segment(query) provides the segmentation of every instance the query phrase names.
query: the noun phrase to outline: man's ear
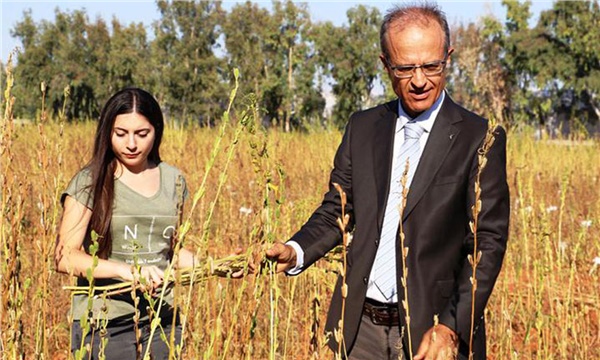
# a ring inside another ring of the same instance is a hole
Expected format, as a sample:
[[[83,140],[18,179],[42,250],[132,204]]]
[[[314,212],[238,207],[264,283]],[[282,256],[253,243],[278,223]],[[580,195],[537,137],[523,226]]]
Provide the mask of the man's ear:
[[[455,50],[451,47],[450,47],[447,53],[447,56],[446,61],[447,61],[446,65],[448,65],[451,61],[451,55],[454,51]]]
[[[388,64],[387,60],[384,54],[382,52],[379,56],[379,58],[381,61],[384,67],[384,69],[388,70],[389,72]]]

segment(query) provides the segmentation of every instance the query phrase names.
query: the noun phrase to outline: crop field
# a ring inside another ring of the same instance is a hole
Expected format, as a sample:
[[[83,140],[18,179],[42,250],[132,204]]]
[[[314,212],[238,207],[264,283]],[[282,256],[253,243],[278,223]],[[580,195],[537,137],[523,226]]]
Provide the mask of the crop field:
[[[511,190],[511,231],[504,265],[486,313],[489,359],[600,359],[600,143],[596,140],[534,141],[530,128],[509,129],[508,152],[509,185]],[[183,127],[168,123],[161,149],[162,159],[184,171],[191,195],[183,211],[184,225],[188,230],[181,239],[183,246],[197,252],[207,265],[231,255],[238,246],[259,262],[264,250],[271,242],[287,240],[304,222],[319,203],[326,188],[333,156],[342,134],[337,130],[315,130],[291,133],[258,128],[252,107],[246,108],[240,100],[215,128]],[[4,104],[0,142],[0,286],[0,359],[70,359],[69,309],[70,292],[62,287],[73,284],[73,279],[54,270],[54,247],[61,210],[59,199],[72,175],[89,160],[95,126],[93,122],[70,123],[61,118],[46,119],[42,102],[39,119],[27,124],[16,124],[10,112],[10,104]],[[297,277],[275,275],[268,265],[262,271],[239,280],[208,275],[190,285],[175,285],[177,303],[182,315],[185,344],[179,356],[184,359],[331,359],[323,329],[329,301],[340,263],[333,257],[324,259]]]

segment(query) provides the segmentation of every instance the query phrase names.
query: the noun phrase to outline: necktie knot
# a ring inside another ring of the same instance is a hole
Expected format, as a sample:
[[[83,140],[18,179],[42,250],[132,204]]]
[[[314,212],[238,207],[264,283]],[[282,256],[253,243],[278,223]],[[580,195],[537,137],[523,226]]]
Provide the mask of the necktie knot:
[[[422,135],[424,133],[425,129],[417,123],[415,122],[409,122],[404,125],[404,136],[405,140],[412,139],[419,139]]]

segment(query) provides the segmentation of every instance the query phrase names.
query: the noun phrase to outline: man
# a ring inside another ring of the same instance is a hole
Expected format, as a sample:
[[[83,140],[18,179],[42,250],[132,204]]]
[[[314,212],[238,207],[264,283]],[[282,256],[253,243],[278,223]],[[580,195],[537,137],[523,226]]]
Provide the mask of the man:
[[[455,104],[445,92],[445,70],[452,52],[446,16],[434,5],[394,7],[385,17],[380,36],[382,51],[380,57],[399,99],[355,114],[350,119],[335,158],[328,191],[321,205],[302,228],[286,244],[278,243],[267,251],[267,256],[278,262],[278,270],[295,276],[341,242],[341,233],[335,220],[342,215],[340,197],[332,184],[339,183],[347,195],[347,210],[351,215],[352,242],[348,250],[347,284],[348,294],[345,305],[344,343],[350,359],[395,359],[399,358],[431,359],[468,358],[471,329],[471,312],[472,268],[468,259],[474,248],[474,238],[470,229],[478,168],[478,150],[482,147],[488,127],[487,121]],[[509,195],[506,179],[505,132],[498,127],[492,147],[486,154],[487,164],[480,177],[481,207],[477,220],[477,240],[481,258],[477,266],[473,350],[475,359],[486,359],[484,310],[501,267],[507,242],[509,215]],[[333,332],[341,317],[342,302],[340,277],[332,299],[326,329]],[[402,208],[402,180],[406,181],[406,204]],[[400,250],[402,244],[410,249],[404,259]],[[337,341],[332,336],[330,346],[337,351]],[[408,269],[405,290],[403,286],[404,268]],[[406,320],[407,311],[410,316],[410,327]],[[401,242],[400,231],[406,236]],[[407,307],[401,304],[407,298]]]

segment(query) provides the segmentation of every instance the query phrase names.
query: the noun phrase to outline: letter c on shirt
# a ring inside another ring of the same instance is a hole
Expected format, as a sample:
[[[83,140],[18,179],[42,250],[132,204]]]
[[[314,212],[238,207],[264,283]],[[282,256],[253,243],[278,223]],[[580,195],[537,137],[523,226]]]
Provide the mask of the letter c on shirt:
[[[175,227],[173,226],[168,226],[163,230],[162,237],[166,239],[170,239],[173,234],[175,230]]]

